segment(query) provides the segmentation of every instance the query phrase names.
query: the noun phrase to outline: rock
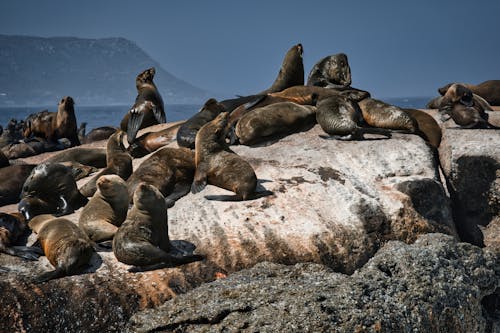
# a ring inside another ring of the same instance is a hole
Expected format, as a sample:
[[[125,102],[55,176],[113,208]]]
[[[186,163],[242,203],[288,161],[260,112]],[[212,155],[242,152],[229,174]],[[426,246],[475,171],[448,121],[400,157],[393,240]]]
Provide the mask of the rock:
[[[261,263],[250,269],[244,270],[179,296],[159,307],[141,312],[131,317],[128,332],[327,332],[490,332],[500,328],[500,315],[497,308],[499,297],[495,292],[500,285],[500,259],[498,254],[466,243],[459,243],[452,237],[441,234],[422,235],[412,246],[395,240],[389,242],[362,268],[350,276],[337,273],[322,265],[304,263],[288,266],[269,263]]]

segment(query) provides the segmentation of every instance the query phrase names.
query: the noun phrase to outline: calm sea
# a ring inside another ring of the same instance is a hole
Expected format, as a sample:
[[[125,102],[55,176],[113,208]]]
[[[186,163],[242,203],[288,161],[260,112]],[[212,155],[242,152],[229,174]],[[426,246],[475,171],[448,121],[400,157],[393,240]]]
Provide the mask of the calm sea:
[[[94,128],[104,126],[113,126],[118,127],[120,122],[124,115],[128,112],[130,105],[96,106],[81,106],[75,105],[75,111],[78,124],[84,122],[88,123],[86,127],[87,132]],[[10,119],[14,118],[18,120],[23,120],[29,115],[47,109],[54,112],[58,109],[54,106],[39,106],[37,107],[0,107],[0,125],[5,126]],[[200,110],[201,105],[183,104],[165,105],[167,121],[171,122],[187,119]],[[406,108],[424,108],[426,104],[432,97],[410,97],[408,98],[387,98],[382,100],[391,104]]]

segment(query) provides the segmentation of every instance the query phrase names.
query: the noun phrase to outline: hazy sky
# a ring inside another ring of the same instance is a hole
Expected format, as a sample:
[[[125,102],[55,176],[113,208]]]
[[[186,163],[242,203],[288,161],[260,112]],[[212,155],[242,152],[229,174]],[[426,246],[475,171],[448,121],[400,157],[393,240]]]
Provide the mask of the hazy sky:
[[[80,1],[58,0],[14,0],[0,2],[0,34],[17,34],[47,37],[56,36],[71,36],[87,38],[124,37],[134,41],[171,73],[201,88],[222,93],[247,94],[258,92],[270,86],[277,74],[285,53],[293,45],[299,42],[304,45],[304,62],[306,77],[314,63],[327,55],[343,52],[348,55],[353,77],[353,86],[370,91],[375,97],[434,96],[438,87],[450,81],[477,83],[490,79],[500,79],[500,1],[462,1],[421,0],[417,1],[358,1],[354,0],[332,1],[291,0],[283,1],[246,1],[226,0],[222,1],[112,0],[90,0]]]

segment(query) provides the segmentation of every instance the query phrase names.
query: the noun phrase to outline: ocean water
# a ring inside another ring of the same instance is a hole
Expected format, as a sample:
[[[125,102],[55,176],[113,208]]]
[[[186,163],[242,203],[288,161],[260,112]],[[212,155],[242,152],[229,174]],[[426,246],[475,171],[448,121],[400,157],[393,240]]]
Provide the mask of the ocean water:
[[[75,112],[78,124],[85,122],[87,123],[86,129],[87,133],[92,129],[103,126],[113,126],[118,127],[120,122],[124,115],[128,112],[130,105],[96,106],[81,106],[75,105]],[[52,112],[58,111],[56,106],[40,106],[36,107],[0,107],[0,125],[5,126],[13,118],[19,120],[23,120],[29,115],[47,109]],[[186,104],[173,104],[171,105],[165,105],[165,110],[168,122],[172,122],[187,119],[199,111],[202,105]],[[423,108],[432,97],[408,97],[406,98],[391,98],[381,99],[385,102],[405,108]]]

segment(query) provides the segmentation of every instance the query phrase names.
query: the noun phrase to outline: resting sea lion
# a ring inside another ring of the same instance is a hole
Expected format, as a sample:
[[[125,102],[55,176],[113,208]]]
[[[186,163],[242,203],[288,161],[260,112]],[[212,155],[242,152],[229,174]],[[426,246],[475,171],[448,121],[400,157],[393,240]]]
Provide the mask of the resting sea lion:
[[[341,90],[350,87],[352,81],[351,76],[351,72],[347,57],[347,55],[343,53],[328,56],[322,59],[314,65],[308,77],[307,84],[309,86],[316,86],[339,89]]]
[[[106,140],[114,133],[117,131],[117,127],[115,127],[105,126],[92,129],[89,133],[85,135],[82,141],[82,143],[89,143],[97,141]]]
[[[18,246],[14,246],[14,244],[18,238],[22,235],[26,228],[26,222],[23,216],[19,213],[11,213],[11,214],[0,212],[0,252],[30,260],[37,260],[41,252],[36,247]]]
[[[188,193],[194,177],[195,167],[194,157],[195,153],[191,150],[186,148],[174,148],[164,147],[154,153],[140,164],[127,181],[130,202],[132,202],[133,195],[138,185],[142,182],[155,186],[162,194],[166,198],[167,206],[170,207],[174,204],[176,200]]]
[[[43,163],[35,167],[24,183],[21,194],[21,200],[18,205],[18,209],[28,221],[36,215],[45,214],[64,215],[72,213],[75,210],[85,205],[88,201],[78,190],[70,168],[60,164],[47,164]]]
[[[17,142],[22,139],[23,139],[22,130],[23,125],[24,127],[24,123],[23,121],[19,122],[15,119],[11,119],[3,130],[2,134],[0,136],[0,148],[2,148],[6,146]]]
[[[94,176],[86,183],[81,187],[80,191],[84,196],[89,197],[93,196],[96,190],[97,190],[96,183],[99,178],[104,175],[115,174],[126,180],[131,175],[133,170],[132,163],[132,158],[125,148],[123,142],[124,131],[117,131],[108,139],[106,151],[106,167]]]
[[[346,97],[353,101],[357,102],[365,98],[370,97],[370,93],[366,91],[361,90],[354,88],[350,88],[342,91],[334,89],[327,88],[316,86],[295,86],[286,89],[280,92],[269,94],[270,96],[275,97],[279,97],[288,99],[289,101],[304,105],[314,105],[315,101],[312,96],[317,96],[317,100],[320,100],[330,96],[334,96],[341,95]]]
[[[165,128],[156,132],[149,132],[137,137],[131,145],[127,149],[131,156],[135,158],[142,157],[154,151],[171,143],[176,141],[178,132],[180,128],[186,121],[178,121],[180,122],[171,123]]]
[[[24,183],[33,170],[37,166],[32,164],[26,164],[22,165],[12,165],[4,167],[0,169],[0,206],[11,204],[19,202],[22,189]]]
[[[116,175],[106,175],[101,177],[97,181],[97,190],[90,200],[85,206],[82,211],[79,218],[79,226],[88,236],[93,241],[100,242],[112,239],[118,228],[122,224],[126,217],[129,203],[127,185],[123,179]]]
[[[54,271],[47,272],[42,274],[35,279],[35,283],[41,283],[49,280],[80,273],[85,265],[88,265],[92,256],[95,252],[92,243],[85,233],[76,225],[71,221],[64,218],[57,218],[48,214],[43,214],[35,217],[29,222],[29,226],[37,235],[43,251],[50,263],[55,267]]]
[[[430,143],[434,148],[438,148],[441,142],[442,134],[441,128],[434,118],[434,117],[424,111],[415,109],[401,109],[410,115],[417,123],[420,132],[421,132],[425,135],[424,139]]]
[[[337,136],[351,140],[360,140],[364,139],[363,135],[366,133],[383,135],[389,138],[391,137],[391,133],[386,130],[378,128],[370,128],[360,127],[359,125],[363,120],[361,111],[356,103],[343,96],[338,95],[336,96],[331,96],[321,100],[317,103],[316,120],[321,127],[327,134]]]
[[[121,121],[120,128],[127,133],[127,138],[129,145],[133,142],[139,129],[160,123],[166,123],[166,118],[163,100],[153,80],[155,73],[155,68],[153,67],[138,74],[136,78],[136,86],[138,94],[133,106]]]
[[[14,143],[2,148],[2,151],[11,159],[15,159],[27,157],[37,155],[41,153],[55,151],[59,150],[63,150],[71,146],[71,142],[66,138],[62,138],[55,141],[49,141],[43,138],[33,137],[34,138],[25,139],[21,141]]]
[[[278,135],[289,134],[298,131],[315,122],[315,115],[316,107],[309,105],[301,105],[291,102],[281,102],[258,108],[257,108],[246,114],[236,123],[235,133],[241,144],[249,145],[257,143]]]
[[[45,163],[74,162],[90,166],[97,168],[102,168],[106,167],[106,148],[93,148],[79,147],[75,147],[63,151],[52,156],[48,158],[43,161]]]
[[[248,199],[255,194],[257,182],[257,178],[253,169],[250,164],[231,150],[230,150],[225,141],[228,113],[224,111],[213,120],[202,127],[197,133],[195,147],[195,161],[196,169],[193,183],[191,189],[194,194],[204,189],[207,183],[235,192],[237,197],[244,200]]]
[[[370,98],[367,98],[357,102],[362,112],[363,118],[368,125],[379,128],[407,131],[409,133],[418,133],[418,125],[415,119],[414,119],[400,108],[396,106],[388,104],[382,101]]]
[[[258,94],[265,94],[280,91],[292,86],[304,84],[304,79],[303,52],[303,48],[301,44],[296,44],[288,50],[283,61],[279,72],[277,77],[271,87]]]
[[[113,251],[119,262],[139,267],[150,266],[159,264],[163,266],[187,264],[196,261],[202,260],[203,256],[187,253],[176,248],[170,243],[168,232],[167,209],[165,205],[165,200],[157,188],[151,185],[143,183],[138,185],[133,198],[134,205],[130,210],[124,223],[120,226],[113,239]]]
[[[26,138],[34,136],[42,137],[50,141],[57,141],[57,139],[66,138],[70,140],[72,146],[80,145],[78,134],[77,123],[74,108],[74,102],[73,98],[69,96],[64,96],[58,104],[58,112],[53,112],[43,111],[37,114],[30,115],[26,120],[24,128],[23,135]]]
[[[485,99],[488,103],[492,105],[499,106],[500,104],[500,80],[489,80],[481,83],[477,85],[461,83],[461,84],[469,89],[475,94],[480,96]],[[455,83],[450,83],[438,89],[438,92],[442,95],[444,95],[451,85]]]

